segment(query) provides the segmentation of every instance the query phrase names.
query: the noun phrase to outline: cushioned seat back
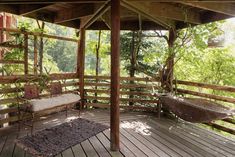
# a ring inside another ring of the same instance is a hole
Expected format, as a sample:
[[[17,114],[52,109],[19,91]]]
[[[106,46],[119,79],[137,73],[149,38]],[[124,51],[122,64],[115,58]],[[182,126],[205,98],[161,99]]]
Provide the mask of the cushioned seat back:
[[[24,98],[27,99],[34,99],[39,98],[39,90],[37,86],[38,85],[30,84],[25,84],[24,87]]]
[[[54,82],[50,84],[50,91],[51,95],[55,95],[62,94],[62,86],[60,82]]]

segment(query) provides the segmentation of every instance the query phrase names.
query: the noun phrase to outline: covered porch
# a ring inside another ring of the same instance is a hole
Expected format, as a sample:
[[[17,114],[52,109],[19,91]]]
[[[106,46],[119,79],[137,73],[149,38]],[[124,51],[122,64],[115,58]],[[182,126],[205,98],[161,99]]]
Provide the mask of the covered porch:
[[[0,94],[5,95],[0,100],[0,105],[4,106],[0,111],[0,126],[8,125],[0,129],[0,156],[29,156],[31,155],[16,146],[14,142],[17,138],[30,134],[30,129],[25,127],[18,131],[17,127],[18,121],[22,119],[19,114],[19,107],[25,103],[18,95],[24,95],[24,86],[32,82],[42,87],[41,82],[61,82],[62,93],[79,92],[81,100],[76,110],[69,111],[68,118],[64,114],[64,107],[53,109],[49,112],[44,112],[35,119],[35,131],[41,130],[64,123],[77,117],[78,109],[81,113],[81,117],[108,125],[110,128],[62,152],[59,156],[128,156],[235,156],[234,147],[235,143],[234,139],[225,137],[201,127],[206,126],[226,134],[227,136],[234,137],[235,133],[234,126],[234,117],[227,117],[219,120],[223,125],[217,121],[204,122],[203,124],[194,124],[170,117],[165,116],[170,114],[160,109],[158,92],[169,93],[179,96],[199,98],[208,100],[213,103],[217,102],[234,108],[235,98],[234,99],[235,87],[174,79],[174,59],[175,55],[173,51],[178,31],[185,28],[229,18],[235,16],[234,7],[234,2],[227,1],[222,3],[218,1],[203,2],[185,1],[166,2],[162,1],[103,0],[85,1],[75,0],[63,1],[59,0],[49,1],[11,1],[0,2],[0,11],[3,11],[65,26],[77,29],[78,38],[71,38],[47,34],[43,32],[32,32],[25,30],[6,28],[0,28],[2,33],[15,33],[23,37],[23,42],[19,44],[0,44],[1,47],[19,48],[23,50],[23,60],[5,60],[0,57],[0,64],[23,65],[23,71],[21,75],[0,75]],[[170,52],[164,69],[156,75],[150,76],[146,74],[145,77],[123,76],[120,72],[120,30],[132,30],[136,31],[149,30],[163,30],[167,32],[167,43]],[[43,74],[42,57],[37,58],[40,54],[35,43],[44,38],[60,40],[77,44],[76,71],[69,73],[55,73],[47,75]],[[111,30],[110,72],[109,76],[93,75],[86,75],[85,66],[86,30]],[[31,48],[34,54],[31,65],[29,63],[29,40],[31,40]],[[42,98],[51,96],[49,91],[43,91],[38,95]],[[220,93],[230,93],[231,96],[225,96]]]

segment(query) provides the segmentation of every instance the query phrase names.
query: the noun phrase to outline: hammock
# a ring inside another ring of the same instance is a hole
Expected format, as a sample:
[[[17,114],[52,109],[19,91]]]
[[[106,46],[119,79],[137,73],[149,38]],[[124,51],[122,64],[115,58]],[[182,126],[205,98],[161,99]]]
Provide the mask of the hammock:
[[[232,110],[229,108],[217,103],[203,99],[195,98],[180,98],[168,95],[163,95],[165,96],[160,96],[159,99],[163,106],[165,107],[176,115],[184,120],[197,123],[208,122],[215,120],[223,119],[228,117],[231,116],[235,115],[235,111],[234,109]]]

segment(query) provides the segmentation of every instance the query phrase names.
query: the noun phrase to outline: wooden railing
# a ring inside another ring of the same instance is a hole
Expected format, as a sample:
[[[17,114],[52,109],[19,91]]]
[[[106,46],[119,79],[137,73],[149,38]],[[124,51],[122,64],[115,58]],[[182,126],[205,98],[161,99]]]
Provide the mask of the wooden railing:
[[[135,78],[127,77],[121,77],[120,90],[120,107],[126,109],[139,110],[156,111],[158,100],[153,94],[153,89],[156,91],[160,89],[160,84],[158,79],[134,77]],[[215,101],[219,101],[220,103],[234,107],[235,99],[235,87],[213,85],[209,84],[192,82],[186,81],[180,81],[175,81],[176,85],[174,88],[176,93],[181,95],[193,97],[198,97],[208,99]],[[0,98],[0,106],[6,106],[6,108],[0,110],[0,125],[4,123],[14,122],[18,120],[17,111],[17,103],[21,103],[17,96],[16,96],[19,91],[19,87],[15,87],[15,82],[21,82],[21,89],[23,89],[23,85],[28,81],[33,79],[37,79],[37,77],[28,75],[26,76],[20,76],[0,77],[0,85],[2,85],[2,88],[0,88],[0,93],[3,97]],[[88,107],[103,108],[110,108],[110,77],[106,76],[85,76],[85,97],[86,101],[85,105]],[[64,88],[64,92],[69,92],[75,90],[79,90],[79,83],[77,74],[73,73],[69,73],[67,74],[52,74],[49,78],[53,81],[61,81]],[[228,118],[221,121],[212,122],[205,124],[210,126],[219,130],[233,134],[235,134],[235,118]],[[229,93],[230,96],[224,96],[223,93],[215,93],[218,91]],[[40,96],[45,96],[48,94],[45,92]],[[6,115],[7,115],[4,119],[2,115]]]
[[[179,80],[174,82],[178,85],[173,89],[179,94],[190,96],[198,97],[211,100],[213,101],[217,101],[220,103],[230,107],[234,108],[235,104],[235,87],[229,86],[212,85],[212,84],[201,83],[186,81],[181,81]],[[227,118],[220,121],[213,121],[215,122],[205,123],[205,124],[220,131],[226,132],[235,135],[235,117],[231,117],[233,118]],[[225,93],[230,96],[225,96],[224,97]],[[211,93],[215,93],[216,94],[211,94]],[[221,94],[218,92],[222,92]]]
[[[121,103],[120,107],[122,108],[131,109],[135,109],[140,110],[138,109],[147,110],[155,110],[157,105],[158,101],[153,95],[152,91],[153,87],[158,89],[158,80],[154,79],[146,78],[133,77],[135,78],[127,77],[121,77],[120,90],[120,103]],[[100,77],[92,76],[85,76],[85,99],[87,99],[87,101],[86,105],[89,106],[97,107],[106,108],[110,107],[110,77],[106,76],[98,76]],[[130,105],[128,104],[133,103]]]

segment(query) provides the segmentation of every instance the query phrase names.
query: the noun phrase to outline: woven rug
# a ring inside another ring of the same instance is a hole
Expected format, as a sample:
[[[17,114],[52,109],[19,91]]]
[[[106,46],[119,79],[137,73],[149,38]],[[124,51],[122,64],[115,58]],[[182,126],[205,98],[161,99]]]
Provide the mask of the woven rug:
[[[78,119],[73,120],[51,128],[36,132],[36,133],[31,136],[27,136],[20,138],[16,141],[17,146],[21,147],[22,148],[27,152],[33,155],[34,156],[45,157],[49,157],[54,156],[71,147],[82,142],[87,139],[95,135],[104,130],[109,128],[108,126],[85,119],[78,118]]]

